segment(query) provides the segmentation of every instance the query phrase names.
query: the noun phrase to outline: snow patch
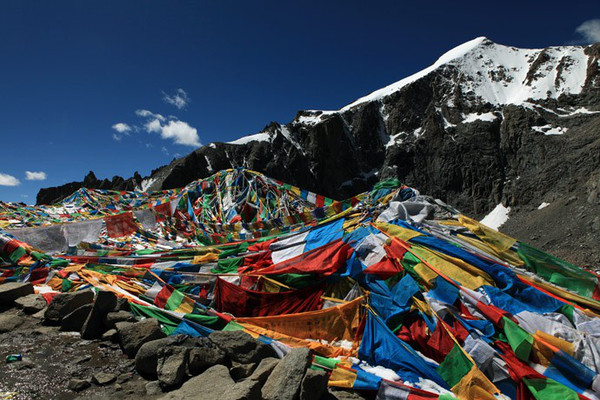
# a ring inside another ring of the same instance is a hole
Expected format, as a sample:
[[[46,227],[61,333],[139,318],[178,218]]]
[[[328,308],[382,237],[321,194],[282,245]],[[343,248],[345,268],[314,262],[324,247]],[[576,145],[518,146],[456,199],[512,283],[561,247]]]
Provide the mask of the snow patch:
[[[401,379],[394,371],[388,368],[381,366],[371,366],[365,362],[361,362],[358,366],[366,372],[370,373],[384,379],[392,381],[400,381]]]
[[[491,122],[497,119],[497,117],[494,113],[490,112],[482,114],[473,113],[467,115],[463,114],[463,123],[472,123],[476,121],[480,121]]]
[[[146,192],[152,184],[156,182],[157,178],[149,178],[142,180],[142,181],[140,185],[140,189],[142,192]]]
[[[407,134],[404,132],[399,132],[399,133],[389,136],[389,140],[388,141],[385,145],[386,148],[388,148],[397,144],[401,144],[403,141],[400,137]]]
[[[213,168],[211,163],[208,157],[206,156],[208,155],[204,155],[204,157],[206,161],[207,165],[207,169],[209,172],[213,172]]]
[[[264,132],[263,132],[255,134],[246,136],[245,136],[233,141],[227,142],[228,144],[241,145],[249,143],[255,141],[261,142],[264,141],[270,141],[271,138],[269,134]]]
[[[497,231],[509,218],[510,207],[506,207],[499,203],[493,210],[480,221],[483,224]]]
[[[538,207],[537,209],[540,210],[544,208],[545,208],[550,205],[550,203],[544,202],[542,202]]]
[[[560,115],[558,117],[565,118],[578,115],[589,115],[596,114],[600,113],[600,111],[592,111],[587,109],[583,107],[580,108],[575,110],[569,113]]]
[[[293,138],[291,133],[287,126],[283,125],[282,127],[281,125],[281,134],[298,150],[301,154],[305,155],[304,149],[302,147],[297,141]]]
[[[568,130],[568,128],[560,127],[552,127],[552,125],[546,124],[548,125],[540,126],[533,126],[532,128],[533,130],[544,134],[545,135],[560,135],[565,134]]]

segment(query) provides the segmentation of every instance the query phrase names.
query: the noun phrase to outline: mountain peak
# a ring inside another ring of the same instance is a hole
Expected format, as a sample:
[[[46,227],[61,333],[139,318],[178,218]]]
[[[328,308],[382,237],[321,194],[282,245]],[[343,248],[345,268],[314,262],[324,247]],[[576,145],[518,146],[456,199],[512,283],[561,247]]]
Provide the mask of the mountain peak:
[[[455,84],[461,86],[462,93],[473,93],[480,101],[495,104],[522,104],[532,100],[540,100],[557,97],[562,94],[579,94],[586,82],[588,59],[583,46],[572,46],[550,47],[543,49],[522,49],[498,44],[482,36],[464,43],[450,50],[437,59],[434,64],[414,74],[359,99],[339,110],[343,112],[363,103],[377,101],[394,93],[437,70],[449,66],[456,69],[461,78],[456,80]]]
[[[448,51],[441,56],[432,66],[439,66],[447,63],[453,60],[464,56],[471,51],[476,48],[484,44],[491,44],[495,43],[483,36],[481,36],[466,42]]]

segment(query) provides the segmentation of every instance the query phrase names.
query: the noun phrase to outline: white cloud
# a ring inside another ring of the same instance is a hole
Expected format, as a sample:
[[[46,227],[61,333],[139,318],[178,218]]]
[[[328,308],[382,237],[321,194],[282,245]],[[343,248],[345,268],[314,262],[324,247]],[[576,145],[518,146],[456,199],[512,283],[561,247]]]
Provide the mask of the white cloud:
[[[26,178],[26,180],[30,180],[30,181],[34,180],[39,181],[46,180],[47,176],[45,172],[41,171],[37,172],[27,171],[25,172]]]
[[[18,186],[20,183],[19,179],[13,176],[8,174],[0,173],[0,186]]]
[[[186,122],[179,120],[171,115],[167,121],[162,115],[153,113],[147,110],[137,110],[135,114],[147,118],[146,122],[144,123],[143,128],[149,133],[158,133],[164,139],[170,139],[176,144],[194,147],[199,147],[202,145],[198,136],[197,129],[192,127]]]
[[[112,128],[113,129],[119,133],[124,134],[130,134],[128,133],[132,131],[132,127],[125,123],[117,123],[113,125]]]
[[[115,141],[121,141],[122,138],[123,137],[117,134],[113,133],[112,136]]]
[[[201,145],[196,128],[191,127],[189,124],[183,121],[176,120],[172,120],[162,127],[162,129],[160,133],[162,138],[167,139],[172,139],[177,144],[195,147],[200,147]]]
[[[162,122],[166,121],[165,117],[160,114],[156,114],[144,109],[139,109],[135,111],[136,115],[147,118],[157,119]]]
[[[151,119],[153,120],[149,120],[144,126],[145,130],[150,133],[158,133],[160,132],[162,128],[161,121],[157,119]]]
[[[188,94],[182,89],[180,88],[171,96],[163,92],[163,100],[167,103],[173,105],[179,109],[182,109],[186,107],[190,100]]]
[[[592,19],[584,22],[576,28],[576,32],[582,36],[583,40],[587,43],[591,44],[593,43],[600,42],[600,19]]]

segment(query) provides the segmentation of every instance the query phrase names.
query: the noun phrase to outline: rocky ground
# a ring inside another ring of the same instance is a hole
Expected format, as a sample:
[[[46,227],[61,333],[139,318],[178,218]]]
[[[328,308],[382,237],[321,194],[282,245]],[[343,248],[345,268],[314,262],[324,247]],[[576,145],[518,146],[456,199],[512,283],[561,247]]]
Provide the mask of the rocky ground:
[[[166,336],[155,319],[138,320],[129,312],[127,303],[120,301],[111,292],[100,292],[94,297],[92,291],[58,294],[48,304],[41,295],[34,294],[30,284],[11,283],[0,285],[0,367],[0,399],[70,399],[82,397],[93,399],[189,399],[194,398],[226,400],[257,399],[305,400],[320,399],[363,399],[371,396],[343,390],[335,390],[327,387],[328,375],[327,371],[311,369],[312,355],[308,349],[295,349],[280,359],[272,347],[257,341],[242,331],[214,332],[207,338],[193,338],[186,335]],[[9,357],[18,354],[22,359],[15,361]]]

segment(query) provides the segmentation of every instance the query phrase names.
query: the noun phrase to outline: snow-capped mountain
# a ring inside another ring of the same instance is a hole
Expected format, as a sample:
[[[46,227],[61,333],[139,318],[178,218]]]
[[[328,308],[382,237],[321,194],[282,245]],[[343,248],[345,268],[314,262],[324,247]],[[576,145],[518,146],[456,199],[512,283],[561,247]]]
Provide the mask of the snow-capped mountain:
[[[359,99],[337,110],[327,111],[311,110],[298,112],[294,120],[286,124],[271,123],[260,132],[228,143],[212,143],[152,172],[151,176],[103,182],[105,188],[115,182],[115,188],[136,186],[148,190],[182,187],[193,180],[205,177],[221,169],[242,166],[333,198],[344,198],[364,190],[381,178],[395,177],[425,193],[444,199],[465,212],[484,215],[501,203],[515,210],[532,202],[550,202],[580,187],[593,194],[600,183],[600,45],[551,47],[543,49],[522,49],[501,45],[482,37],[463,44],[445,53],[430,67]],[[37,202],[48,202],[66,194],[67,189],[51,188],[40,191]],[[578,198],[588,198],[583,192]]]

